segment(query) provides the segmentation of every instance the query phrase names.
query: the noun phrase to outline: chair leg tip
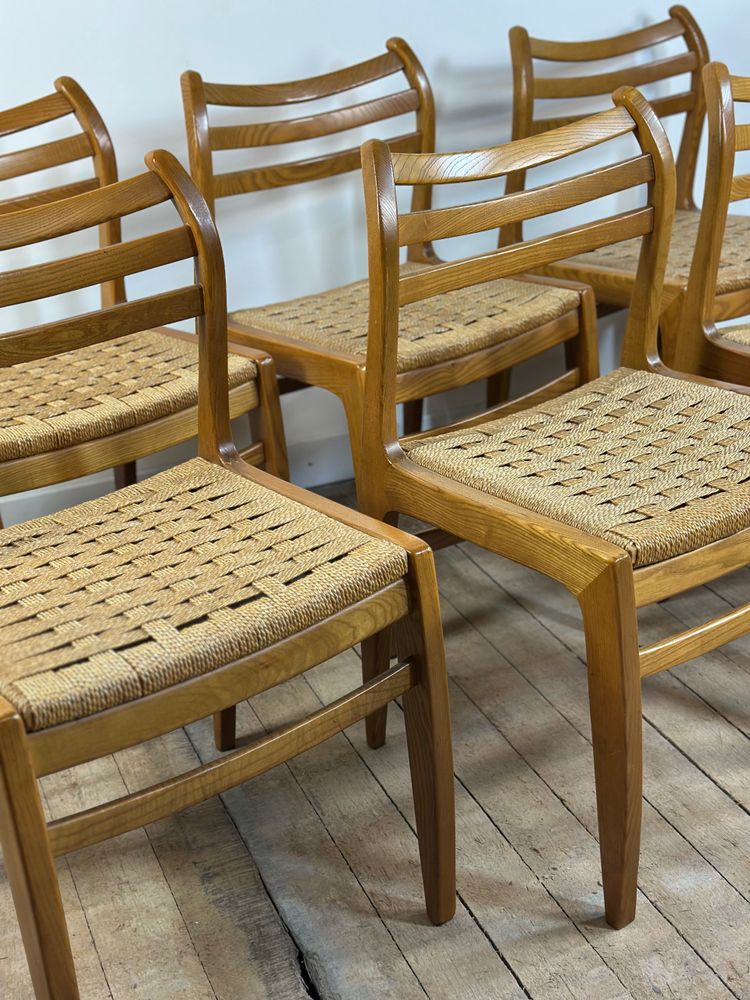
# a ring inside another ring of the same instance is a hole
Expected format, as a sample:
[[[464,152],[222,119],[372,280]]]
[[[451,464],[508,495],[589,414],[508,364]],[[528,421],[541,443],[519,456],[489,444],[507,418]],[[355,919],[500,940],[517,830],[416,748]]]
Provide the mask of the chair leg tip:
[[[456,896],[454,892],[450,897],[436,902],[428,902],[427,907],[428,918],[433,925],[439,926],[448,922],[454,917],[456,909]]]

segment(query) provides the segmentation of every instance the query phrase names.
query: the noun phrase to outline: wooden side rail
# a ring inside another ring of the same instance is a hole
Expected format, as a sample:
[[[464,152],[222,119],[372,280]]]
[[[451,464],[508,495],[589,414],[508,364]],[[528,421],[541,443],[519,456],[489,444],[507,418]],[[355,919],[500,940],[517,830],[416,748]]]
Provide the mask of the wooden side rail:
[[[642,677],[649,676],[704,654],[747,633],[750,626],[750,602],[699,625],[656,642],[640,649],[640,672]]]

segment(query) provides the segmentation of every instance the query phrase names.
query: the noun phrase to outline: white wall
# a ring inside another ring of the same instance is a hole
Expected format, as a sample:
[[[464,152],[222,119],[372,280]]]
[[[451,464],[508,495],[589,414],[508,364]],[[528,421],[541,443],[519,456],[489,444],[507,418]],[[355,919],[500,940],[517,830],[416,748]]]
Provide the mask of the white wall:
[[[324,72],[377,54],[388,36],[400,34],[413,45],[432,79],[438,110],[438,146],[445,149],[485,145],[508,138],[511,94],[506,30],[519,20],[534,34],[555,38],[598,37],[666,17],[666,5],[642,2],[628,6],[578,0],[558,4],[536,0],[520,5],[483,0],[457,5],[451,0],[380,0],[376,3],[296,0],[276,3],[222,0],[209,4],[195,0],[131,0],[126,4],[73,0],[63,5],[46,0],[10,0],[4,12],[5,39],[0,106],[12,106],[48,92],[56,75],[72,75],[85,87],[101,111],[113,137],[122,177],[141,171],[144,151],[164,146],[186,161],[178,75],[186,68],[197,68],[208,80],[270,83]],[[218,217],[227,266],[230,309],[308,293],[365,276],[364,228],[359,178],[354,175],[334,181],[221,202]],[[350,471],[343,415],[336,399],[316,389],[284,398],[284,410],[294,478],[307,486],[348,476]],[[736,72],[750,74],[746,34],[736,29],[745,22],[746,0],[692,0],[691,9],[703,27],[713,55],[726,61]],[[105,473],[80,483],[2,502],[6,523],[104,491],[111,480]],[[477,391],[430,402],[429,417],[440,422],[447,412],[459,412],[479,398]],[[3,319],[2,330],[40,321],[37,307],[22,307]],[[603,368],[614,363],[615,326],[603,325]],[[71,297],[76,310],[94,306],[93,291]],[[144,277],[137,289],[157,288],[158,276]],[[144,461],[145,473],[172,457]],[[126,228],[126,236],[139,232],[135,223]],[[487,234],[482,245],[491,246],[492,234]]]

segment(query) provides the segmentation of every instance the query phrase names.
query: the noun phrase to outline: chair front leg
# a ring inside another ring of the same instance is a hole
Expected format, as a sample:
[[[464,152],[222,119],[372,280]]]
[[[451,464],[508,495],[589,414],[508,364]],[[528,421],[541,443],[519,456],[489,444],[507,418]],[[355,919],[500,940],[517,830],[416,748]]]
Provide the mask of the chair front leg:
[[[50,850],[47,829],[36,779],[31,767],[23,723],[17,715],[2,711],[0,706],[0,842],[37,1000],[78,1000],[79,994],[67,927],[54,862]]]
[[[612,564],[579,595],[585,632],[600,847],[606,919],[611,926],[618,929],[630,923],[635,917],[642,808],[642,716],[637,624],[632,565],[628,556]]]
[[[412,558],[412,571],[418,599],[416,612],[393,626],[400,658],[414,657],[421,673],[419,683],[402,696],[423,882],[428,915],[433,924],[441,924],[453,918],[456,906],[455,805],[450,713],[441,619],[434,563],[431,552],[425,551]]]

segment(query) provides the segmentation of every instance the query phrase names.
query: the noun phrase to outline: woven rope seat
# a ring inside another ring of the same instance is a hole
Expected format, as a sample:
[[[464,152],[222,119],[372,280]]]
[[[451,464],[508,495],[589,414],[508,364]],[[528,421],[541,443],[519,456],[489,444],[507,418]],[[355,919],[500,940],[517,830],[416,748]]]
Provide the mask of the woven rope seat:
[[[729,215],[727,219],[716,289],[717,294],[724,294],[750,287],[750,216]],[[698,211],[676,210],[666,272],[666,278],[684,282],[688,279],[697,235],[700,216]],[[641,239],[634,239],[611,245],[570,259],[577,263],[615,269],[635,274],[640,254]]]
[[[721,339],[742,345],[750,346],[750,324],[738,324],[732,326],[719,328],[718,331]]]
[[[74,351],[0,369],[0,462],[23,458],[97,439],[168,416],[196,405],[198,392],[198,345],[153,331],[146,331]],[[247,383],[254,394],[255,364],[249,360],[230,353],[229,357],[230,389]]]
[[[483,285],[446,293],[401,307],[399,320],[398,372],[405,372],[457,358],[500,343],[561,316],[578,307],[579,297],[576,291],[509,279],[500,279]],[[229,314],[231,322],[333,349],[364,360],[367,352],[368,304],[368,281],[357,282],[322,293],[258,308],[241,310]],[[409,264],[403,270],[421,270],[421,265]]]
[[[0,693],[18,709],[29,730],[38,730],[129,702],[230,663],[317,623],[402,578],[407,571],[406,554],[397,546],[373,538],[202,459],[195,459],[139,484],[56,514],[0,531]]]
[[[404,445],[412,461],[441,475],[609,541],[627,551],[636,567],[652,564],[708,544],[750,526],[750,397],[738,393],[646,372],[619,369],[572,392],[518,414]]]

